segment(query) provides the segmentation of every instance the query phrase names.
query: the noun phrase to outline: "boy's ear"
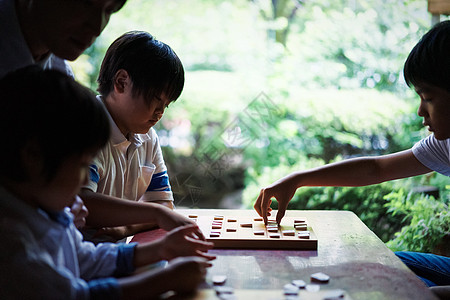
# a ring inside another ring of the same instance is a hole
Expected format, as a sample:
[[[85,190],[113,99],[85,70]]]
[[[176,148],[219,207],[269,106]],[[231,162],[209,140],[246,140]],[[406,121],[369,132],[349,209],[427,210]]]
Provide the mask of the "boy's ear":
[[[129,75],[127,71],[123,69],[121,69],[117,71],[115,76],[114,79],[114,88],[115,92],[119,93],[123,93],[127,90],[125,89],[131,88],[131,84],[130,86],[131,81]]]

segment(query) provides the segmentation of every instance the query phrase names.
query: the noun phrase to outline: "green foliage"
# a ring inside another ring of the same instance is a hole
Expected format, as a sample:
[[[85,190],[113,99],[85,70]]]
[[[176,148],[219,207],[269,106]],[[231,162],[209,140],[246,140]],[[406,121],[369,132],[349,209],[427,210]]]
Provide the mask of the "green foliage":
[[[445,195],[446,200],[436,200],[432,197],[422,194],[414,194],[403,189],[400,189],[385,196],[387,202],[385,206],[388,208],[388,212],[393,216],[400,215],[403,222],[407,224],[399,232],[395,234],[395,238],[386,244],[393,251],[406,251],[433,252],[437,245],[442,242],[444,237],[450,233],[450,213],[448,209],[448,189]]]

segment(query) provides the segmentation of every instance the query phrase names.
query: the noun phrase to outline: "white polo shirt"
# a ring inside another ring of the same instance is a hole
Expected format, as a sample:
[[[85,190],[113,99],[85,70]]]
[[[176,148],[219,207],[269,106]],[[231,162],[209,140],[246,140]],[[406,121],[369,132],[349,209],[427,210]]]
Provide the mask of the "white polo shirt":
[[[111,128],[111,136],[110,140],[107,144],[98,154],[94,160],[90,168],[90,177],[89,184],[85,187],[95,192],[130,200],[138,201],[173,200],[173,196],[158,137],[153,127],[145,134],[131,134],[128,140],[121,132],[108,112]],[[103,103],[100,96],[96,97]]]

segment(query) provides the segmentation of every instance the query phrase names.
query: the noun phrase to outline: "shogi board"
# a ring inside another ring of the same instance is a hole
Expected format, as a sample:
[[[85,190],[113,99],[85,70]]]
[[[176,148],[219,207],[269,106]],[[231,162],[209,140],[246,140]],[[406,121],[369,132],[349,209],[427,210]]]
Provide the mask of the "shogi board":
[[[284,217],[278,226],[266,226],[260,217],[248,216],[202,216],[190,215],[189,218],[196,221],[208,241],[214,242],[215,248],[254,249],[285,249],[308,250],[316,250],[318,245],[318,240],[312,228],[306,218],[298,217]],[[296,229],[295,224],[299,221],[307,226]],[[301,237],[300,239],[299,234],[309,233],[309,238]],[[275,220],[268,219],[273,223]],[[247,227],[250,223],[252,227]],[[221,226],[217,225],[221,222]]]

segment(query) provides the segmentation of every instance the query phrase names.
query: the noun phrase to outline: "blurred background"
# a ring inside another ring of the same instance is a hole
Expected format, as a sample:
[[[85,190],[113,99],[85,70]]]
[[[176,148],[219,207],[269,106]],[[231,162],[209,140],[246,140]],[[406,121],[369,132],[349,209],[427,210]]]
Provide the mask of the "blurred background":
[[[145,30],[172,47],[184,64],[186,75],[185,88],[180,98],[167,109],[163,118],[155,127],[160,138],[177,207],[198,208],[251,208],[262,187],[294,171],[309,168],[352,157],[385,154],[409,148],[428,134],[416,113],[420,99],[404,83],[402,69],[408,53],[433,23],[425,0],[254,0],[128,0],[124,8],[112,17],[110,23],[94,45],[72,64],[77,80],[95,90],[98,71],[106,49],[119,36],[129,30]],[[432,174],[360,188],[300,188],[290,203],[289,209],[336,209],[353,211],[393,250],[411,250],[449,254],[448,242],[450,222],[448,177]]]

